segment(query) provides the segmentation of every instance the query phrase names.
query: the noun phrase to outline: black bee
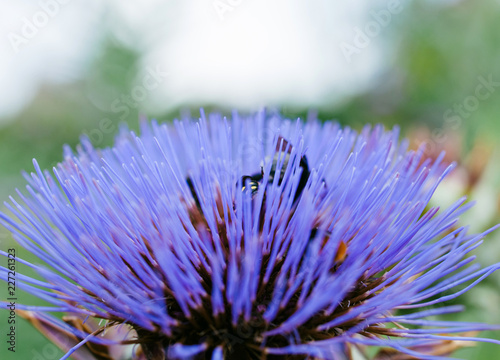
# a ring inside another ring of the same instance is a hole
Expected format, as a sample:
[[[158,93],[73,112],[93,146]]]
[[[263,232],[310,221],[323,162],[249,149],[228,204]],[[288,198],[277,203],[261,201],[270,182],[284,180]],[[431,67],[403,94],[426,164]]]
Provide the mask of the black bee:
[[[246,175],[241,178],[242,189],[244,192],[248,184],[250,188],[252,197],[256,195],[261,184],[262,184],[264,176],[264,171],[262,166],[261,171],[252,175]],[[306,185],[310,175],[311,175],[306,155],[305,155],[300,158],[299,166],[302,170],[298,185],[294,197],[293,203],[295,204],[299,198]],[[278,163],[280,151],[285,151],[288,145],[288,141],[280,137],[277,144],[276,153],[274,157],[268,181],[272,183],[277,175],[276,172],[276,168]],[[283,165],[279,174],[278,185],[281,185],[290,159],[291,150],[291,146],[289,146],[286,153]],[[191,178],[187,176],[186,180],[188,187],[198,209],[201,209],[200,200],[195,190],[194,184]]]
[[[293,203],[295,203],[299,198],[306,185],[310,175],[310,170],[306,156],[305,155],[300,158],[299,166],[302,170],[301,176],[299,182],[297,189],[295,193]],[[261,184],[264,177],[264,172],[262,166],[260,173],[255,173],[257,174],[243,176],[241,180],[243,192],[245,190],[247,181],[250,187],[252,196],[256,194]],[[284,151],[287,147],[288,142],[284,139],[279,137],[276,152],[273,162],[268,182],[272,183],[277,175],[276,170],[280,152],[280,150]],[[290,159],[291,147],[290,145],[287,150],[287,154],[285,156],[284,163],[279,174],[278,185],[282,183],[287,166]]]
[[[243,192],[246,188],[246,184],[248,179],[249,188],[250,186],[252,196],[253,196],[257,193],[259,186],[263,179],[263,171],[261,167],[261,173],[258,173],[251,176],[246,175],[242,177],[241,181],[242,185],[242,188]]]

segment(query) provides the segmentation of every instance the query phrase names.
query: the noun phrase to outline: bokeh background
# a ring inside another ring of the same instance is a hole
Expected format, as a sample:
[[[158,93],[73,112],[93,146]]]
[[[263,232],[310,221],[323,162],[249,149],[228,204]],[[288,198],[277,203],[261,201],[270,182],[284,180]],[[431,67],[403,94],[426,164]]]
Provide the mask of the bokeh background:
[[[482,231],[500,222],[499,207],[500,161],[500,21],[500,4],[499,0],[369,1],[276,1],[246,0],[171,1],[148,0],[140,2],[81,0],[0,0],[0,200],[6,200],[16,187],[25,188],[21,170],[33,171],[32,159],[36,157],[42,168],[50,168],[62,159],[62,144],[76,146],[81,133],[86,133],[97,147],[109,146],[121,123],[137,128],[139,115],[168,121],[185,114],[198,115],[200,107],[229,113],[233,107],[244,113],[266,108],[292,118],[305,117],[312,109],[322,119],[333,119],[357,129],[368,123],[384,123],[388,128],[398,124],[414,148],[426,141],[428,157],[446,149],[448,161],[457,161],[458,166],[433,199],[434,204],[447,205],[464,194],[478,203],[461,221],[471,225],[471,231]],[[16,354],[9,353],[4,339],[7,327],[6,312],[2,310],[0,321],[0,359],[57,359],[62,355],[28,324],[18,317]],[[500,323],[500,276],[494,275],[455,302],[467,304],[468,311],[453,319]],[[479,262],[484,265],[500,262],[500,230],[487,237],[481,250],[475,251]],[[498,359],[500,345],[480,344],[460,351],[455,356],[467,359]],[[15,245],[4,229],[0,229],[0,246],[4,250]],[[34,301],[29,295],[18,293],[19,299],[25,302]],[[17,245],[18,257],[31,258]],[[1,284],[0,296],[6,300],[6,285]],[[500,339],[500,333],[486,335]]]

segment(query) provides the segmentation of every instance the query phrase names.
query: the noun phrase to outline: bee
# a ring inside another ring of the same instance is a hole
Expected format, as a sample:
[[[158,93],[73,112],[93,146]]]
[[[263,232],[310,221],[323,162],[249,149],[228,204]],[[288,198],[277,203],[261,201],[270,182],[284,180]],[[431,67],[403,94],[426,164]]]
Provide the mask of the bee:
[[[261,169],[261,173],[258,173],[250,176],[246,175],[241,178],[242,187],[242,191],[245,191],[247,185],[247,179],[251,191],[252,197],[256,194],[262,181],[264,176],[262,167]]]
[[[288,141],[279,136],[275,156],[274,156],[269,178],[269,183],[272,183],[277,175],[276,172],[279,158],[281,151],[287,150],[283,164],[279,173],[278,185],[281,185],[285,174],[286,169],[290,160],[290,156],[292,147],[288,145]],[[296,203],[303,191],[311,174],[306,156],[304,154],[300,159],[299,166],[302,170],[298,185],[294,197],[293,203]],[[242,187],[242,191],[245,191],[247,186],[247,180],[253,197],[257,192],[262,183],[264,176],[264,171],[261,165],[261,172],[251,175],[246,175],[241,178]]]

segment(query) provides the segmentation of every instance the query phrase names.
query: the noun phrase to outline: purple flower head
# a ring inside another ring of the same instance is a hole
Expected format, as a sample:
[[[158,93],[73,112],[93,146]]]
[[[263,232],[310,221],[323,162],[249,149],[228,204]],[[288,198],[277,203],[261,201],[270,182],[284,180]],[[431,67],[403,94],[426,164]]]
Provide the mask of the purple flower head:
[[[471,235],[456,223],[459,215],[471,206],[461,199],[448,209],[428,208],[428,203],[441,179],[453,169],[442,164],[442,156],[434,161],[423,159],[423,149],[408,152],[408,141],[398,141],[398,130],[385,131],[382,126],[366,127],[359,133],[332,122],[286,120],[261,113],[246,118],[236,113],[229,119],[203,113],[200,120],[175,121],[172,125],[142,122],[141,136],[123,130],[112,149],[96,150],[85,137],[75,154],[66,147],[64,160],[50,173],[35,166],[36,172],[28,176],[27,192],[5,204],[17,220],[1,213],[0,220],[22,246],[43,261],[44,265],[26,264],[36,270],[43,280],[18,274],[19,287],[50,303],[46,306],[17,305],[43,329],[71,334],[77,341],[66,345],[67,357],[87,351],[89,358],[103,359],[103,352],[114,344],[135,344],[135,356],[140,359],[348,359],[351,346],[380,346],[420,358],[439,359],[439,347],[445,340],[493,340],[464,337],[459,334],[498,327],[481,324],[435,320],[434,316],[461,311],[462,306],[442,304],[459,296],[500,267],[479,268],[468,253],[478,246],[486,233]],[[96,336],[112,327],[125,327],[132,335],[120,339]],[[44,312],[66,312],[73,317],[64,322]],[[104,318],[106,325],[95,325]]]

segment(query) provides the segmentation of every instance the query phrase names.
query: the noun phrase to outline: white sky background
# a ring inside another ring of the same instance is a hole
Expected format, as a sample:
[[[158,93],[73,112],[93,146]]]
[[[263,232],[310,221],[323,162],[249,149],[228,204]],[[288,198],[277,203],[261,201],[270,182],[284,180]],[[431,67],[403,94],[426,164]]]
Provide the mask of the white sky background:
[[[0,0],[0,120],[6,116],[13,116],[29,103],[37,93],[42,83],[61,83],[74,81],[80,77],[88,63],[92,47],[96,46],[97,33],[92,29],[99,29],[99,15],[101,11],[96,5],[96,1],[70,1],[66,4],[58,4],[50,10],[43,10],[40,4],[49,2]],[[13,37],[19,40],[13,33],[24,39],[16,42],[10,41]],[[37,16],[36,20],[39,27],[34,25],[33,16]],[[26,25],[25,18],[29,21],[33,26]],[[23,28],[27,28],[25,32],[28,36],[23,35]],[[13,43],[19,46],[14,47]]]
[[[370,84],[370,79],[383,68],[383,54],[377,43],[388,29],[381,26],[380,34],[370,38],[369,43],[348,61],[339,46],[343,42],[353,44],[355,26],[363,29],[370,20],[371,1],[291,1],[281,0],[163,1],[151,0],[138,2],[83,0],[51,0],[27,1],[0,0],[0,123],[8,117],[13,117],[32,101],[43,84],[72,82],[85,77],[92,60],[100,48],[101,41],[111,32],[120,42],[138,49],[143,55],[141,62],[143,69],[158,67],[169,74],[159,90],[153,92],[144,105],[146,110],[162,111],[186,104],[210,103],[247,109],[255,109],[265,105],[278,105],[286,103],[309,106],[317,106],[322,103],[335,104],[364,89]],[[36,27],[35,34],[28,38],[22,31],[27,27],[25,18]],[[230,4],[225,13],[217,12],[214,7],[216,3]],[[386,2],[379,2],[379,9],[386,7]],[[12,33],[20,36],[25,40],[14,39]]]

